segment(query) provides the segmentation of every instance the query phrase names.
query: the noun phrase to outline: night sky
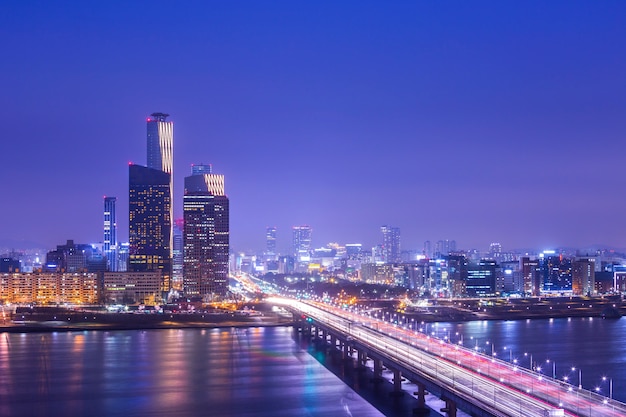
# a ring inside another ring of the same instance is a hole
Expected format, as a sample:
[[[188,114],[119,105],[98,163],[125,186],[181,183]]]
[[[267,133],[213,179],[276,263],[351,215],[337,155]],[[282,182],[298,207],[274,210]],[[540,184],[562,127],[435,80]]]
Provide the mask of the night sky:
[[[174,124],[175,213],[181,218],[183,183],[192,163],[209,163],[226,177],[226,190],[231,202],[231,247],[236,250],[263,249],[266,226],[277,226],[279,250],[289,248],[292,225],[309,224],[313,229],[313,246],[319,247],[329,242],[374,244],[381,243],[380,225],[400,226],[403,249],[422,248],[424,240],[455,239],[459,247],[486,250],[490,242],[501,242],[503,249],[603,244],[626,248],[626,2],[622,1],[207,1],[63,1],[1,1],[0,6],[0,112],[2,119],[0,174],[0,245],[20,246],[34,241],[49,249],[70,239],[83,243],[102,242],[103,196],[118,196],[118,233],[121,241],[128,239],[128,162],[146,165],[146,117],[153,112],[169,113]]]

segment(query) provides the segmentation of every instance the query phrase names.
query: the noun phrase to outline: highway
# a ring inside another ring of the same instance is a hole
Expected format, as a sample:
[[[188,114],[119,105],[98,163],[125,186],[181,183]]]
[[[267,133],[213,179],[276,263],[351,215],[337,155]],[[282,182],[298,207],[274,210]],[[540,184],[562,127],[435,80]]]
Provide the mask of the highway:
[[[364,316],[320,302],[296,300],[280,297],[272,297],[271,302],[284,305],[319,322],[323,326],[336,332],[354,338],[368,350],[387,357],[390,361],[440,385],[449,391],[498,416],[509,416],[530,417],[559,415],[592,417],[605,416],[626,416],[626,404],[598,395],[594,393],[525,369],[510,363],[487,356],[470,349],[408,329],[369,317]]]

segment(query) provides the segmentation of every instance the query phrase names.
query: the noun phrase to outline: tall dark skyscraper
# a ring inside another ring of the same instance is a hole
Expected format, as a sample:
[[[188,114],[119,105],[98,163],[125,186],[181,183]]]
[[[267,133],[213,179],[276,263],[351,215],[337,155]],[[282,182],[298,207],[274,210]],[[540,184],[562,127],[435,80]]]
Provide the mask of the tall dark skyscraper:
[[[158,271],[162,273],[161,291],[165,293],[171,289],[172,266],[171,243],[172,239],[171,196],[171,177],[169,173],[159,170],[132,164],[129,167],[129,242],[130,240],[128,271],[136,272]]]
[[[229,201],[225,194],[223,175],[213,174],[210,169],[206,170],[199,170],[195,165],[192,169],[192,175],[185,178],[185,193],[183,203],[184,222],[183,241],[184,246],[183,279],[183,286],[186,296],[200,296],[206,301],[225,296],[228,290],[229,226]]]
[[[107,269],[114,272],[118,270],[117,265],[118,258],[117,251],[117,234],[116,211],[116,197],[104,197],[104,229],[103,250],[107,260]]]
[[[130,245],[129,252],[128,271],[135,272],[157,271],[162,273],[161,290],[163,297],[171,289],[172,271],[173,227],[173,123],[166,121],[168,114],[154,112],[147,120],[147,167],[131,164],[129,168],[129,237]]]
[[[383,261],[387,263],[395,263],[401,261],[400,250],[400,230],[398,227],[382,226],[381,229],[383,236],[382,253]]]

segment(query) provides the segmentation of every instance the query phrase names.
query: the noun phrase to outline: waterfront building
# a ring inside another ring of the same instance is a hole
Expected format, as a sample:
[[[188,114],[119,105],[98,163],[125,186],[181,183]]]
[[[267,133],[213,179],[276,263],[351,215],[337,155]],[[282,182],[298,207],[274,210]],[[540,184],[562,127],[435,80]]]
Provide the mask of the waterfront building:
[[[581,295],[590,296],[595,294],[595,258],[580,258],[573,261],[572,268],[572,289],[573,295]]]
[[[128,266],[128,272],[161,272],[161,291],[165,293],[169,291],[171,287],[172,266],[171,245],[172,241],[171,194],[171,175],[164,171],[132,164],[129,167],[129,238],[130,242]]]
[[[107,269],[110,271],[117,271],[117,262],[118,258],[117,253],[117,233],[116,210],[116,197],[104,197],[104,228],[103,250],[107,263]]]
[[[544,251],[539,258],[539,268],[541,276],[542,288],[543,292],[552,293],[550,292],[559,293],[572,290],[572,263],[571,259],[566,257],[561,254],[556,254],[555,251]]]
[[[441,280],[443,281],[442,286],[447,289],[451,297],[462,297],[467,295],[467,291],[466,284],[468,276],[468,263],[466,257],[462,255],[449,255],[445,257],[446,263],[446,278]]]
[[[160,272],[156,271],[147,271],[145,272],[105,272],[103,279],[103,298],[105,303],[112,304],[137,304],[154,305],[162,302],[161,294],[162,276]]]
[[[401,261],[400,242],[400,229],[397,227],[391,227],[385,225],[381,227],[381,231],[383,235],[383,242],[381,247],[382,251],[382,261],[386,263],[395,263]]]
[[[98,304],[100,292],[98,274],[82,272],[78,273],[45,272],[27,273],[0,273],[0,303],[30,304],[35,303],[39,305],[54,305],[67,303],[72,304]]]
[[[468,267],[466,285],[466,289],[468,296],[473,297],[496,296],[496,262],[489,260],[482,260],[477,264],[470,264]]]
[[[521,257],[519,261],[522,278],[523,288],[523,293],[526,295],[539,296],[541,291],[541,276],[539,266],[539,261],[535,259],[531,259],[528,257]]]
[[[229,253],[229,201],[225,193],[223,175],[196,171],[192,168],[192,175],[185,178],[185,194],[183,200],[184,226],[183,233],[183,288],[186,295],[191,297],[198,296],[207,302],[217,297],[224,297],[228,291]]]

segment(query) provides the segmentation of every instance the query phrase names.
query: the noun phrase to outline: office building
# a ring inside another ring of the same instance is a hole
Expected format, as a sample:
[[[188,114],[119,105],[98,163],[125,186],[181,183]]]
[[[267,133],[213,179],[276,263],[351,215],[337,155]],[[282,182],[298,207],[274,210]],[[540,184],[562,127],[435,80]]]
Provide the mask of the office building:
[[[496,296],[496,262],[489,260],[482,260],[477,264],[470,264],[467,270],[466,291],[468,296],[473,297]]]
[[[110,304],[138,304],[153,305],[162,302],[161,293],[161,272],[153,271],[155,272],[105,272],[103,278],[103,298],[105,303]]]
[[[104,197],[104,228],[103,251],[107,261],[107,270],[112,271],[118,271],[117,264],[118,259],[117,250],[117,233],[116,210],[116,197]]]
[[[266,254],[271,256],[273,255],[277,255],[276,236],[277,238],[277,228],[275,227],[267,227],[266,230]]]
[[[98,273],[77,273],[57,272],[25,273],[0,273],[0,303],[30,304],[35,302],[39,305],[55,305],[67,303],[72,304],[97,304],[99,300],[100,289],[98,283]]]
[[[295,226],[292,228],[293,232],[293,252],[295,256],[299,256],[299,254],[309,253],[311,249],[312,233],[312,228],[306,224],[301,226]]]
[[[541,277],[539,266],[539,261],[535,259],[531,259],[528,257],[521,257],[519,262],[520,264],[520,269],[522,277],[522,290],[525,295],[539,296],[542,288]]]
[[[172,240],[171,195],[171,177],[169,173],[147,167],[131,164],[129,168],[129,238],[130,242],[128,268],[128,272],[161,272],[161,291],[165,293],[171,289],[172,263],[171,244]]]
[[[539,258],[539,268],[541,276],[542,286],[542,291],[549,293],[551,292],[560,293],[572,290],[572,264],[571,259],[565,257],[552,251],[544,251]]]
[[[573,261],[572,268],[572,291],[574,295],[579,295],[590,296],[595,294],[595,258],[580,258]]]
[[[211,301],[217,298],[224,297],[228,291],[229,251],[229,201],[224,191],[224,177],[213,173],[201,172],[196,169],[192,168],[192,175],[185,178],[185,193],[183,201],[184,224],[183,235],[183,285],[184,293],[190,297],[199,296],[205,301]]]
[[[401,261],[400,242],[400,229],[397,227],[391,227],[386,225],[381,227],[381,231],[383,235],[383,242],[381,248],[382,252],[382,261],[386,263],[396,263]]]

